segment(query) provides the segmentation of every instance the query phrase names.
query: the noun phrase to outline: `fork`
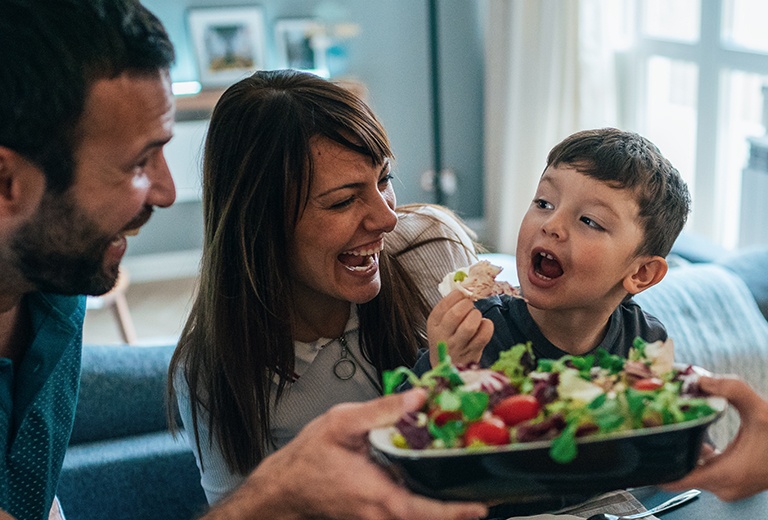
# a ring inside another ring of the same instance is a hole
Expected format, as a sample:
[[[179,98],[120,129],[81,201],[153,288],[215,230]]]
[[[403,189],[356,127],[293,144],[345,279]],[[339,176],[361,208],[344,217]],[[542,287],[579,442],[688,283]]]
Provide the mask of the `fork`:
[[[681,505],[690,500],[697,497],[701,492],[696,489],[691,489],[672,498],[648,510],[638,513],[628,515],[620,516],[604,513],[595,514],[590,516],[585,520],[631,520],[643,518],[668,509]]]

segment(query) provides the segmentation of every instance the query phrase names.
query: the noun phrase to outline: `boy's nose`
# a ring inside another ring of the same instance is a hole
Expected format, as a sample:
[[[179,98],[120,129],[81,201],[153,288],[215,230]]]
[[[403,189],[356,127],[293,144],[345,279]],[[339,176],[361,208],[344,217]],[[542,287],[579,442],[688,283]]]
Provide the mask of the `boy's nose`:
[[[551,236],[556,239],[562,239],[566,237],[566,231],[561,220],[555,215],[553,215],[543,223],[542,228],[541,227],[543,233],[548,236]]]

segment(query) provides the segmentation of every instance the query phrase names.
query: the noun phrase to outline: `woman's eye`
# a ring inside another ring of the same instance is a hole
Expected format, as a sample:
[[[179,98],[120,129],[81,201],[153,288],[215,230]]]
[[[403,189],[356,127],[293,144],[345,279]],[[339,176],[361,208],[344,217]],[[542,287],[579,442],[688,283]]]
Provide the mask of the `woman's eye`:
[[[583,216],[580,220],[588,226],[595,229],[600,230],[604,230],[604,228],[599,224],[590,218],[589,217]]]
[[[331,205],[332,210],[333,209],[340,209],[344,208],[348,206],[353,202],[355,198],[354,197],[350,197],[350,198],[344,200],[337,203]]]

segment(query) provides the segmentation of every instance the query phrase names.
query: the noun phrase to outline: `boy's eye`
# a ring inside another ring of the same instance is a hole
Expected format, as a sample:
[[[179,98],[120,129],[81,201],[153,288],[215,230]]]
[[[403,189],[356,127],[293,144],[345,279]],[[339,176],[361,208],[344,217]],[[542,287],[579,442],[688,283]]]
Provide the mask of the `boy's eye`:
[[[588,226],[597,230],[604,230],[604,228],[599,224],[590,218],[585,216],[583,216],[579,219]]]
[[[535,201],[534,199],[534,203],[538,208],[543,209],[552,209],[553,205],[547,201],[543,199],[536,199]]]

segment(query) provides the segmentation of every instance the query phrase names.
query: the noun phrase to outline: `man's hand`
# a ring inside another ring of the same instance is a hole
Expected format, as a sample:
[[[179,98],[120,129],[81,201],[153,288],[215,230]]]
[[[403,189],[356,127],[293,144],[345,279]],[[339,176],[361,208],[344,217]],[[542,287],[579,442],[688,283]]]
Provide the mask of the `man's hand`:
[[[488,510],[483,504],[442,502],[416,495],[396,484],[385,470],[372,462],[368,455],[367,433],[371,429],[393,424],[406,412],[417,410],[426,398],[424,391],[417,389],[405,393],[388,396],[365,403],[349,403],[336,406],[307,425],[293,441],[265,459],[233,494],[211,510],[204,520],[226,519],[301,519],[318,518],[358,520],[388,519],[397,520],[466,520],[485,516]]]
[[[683,479],[665,486],[668,490],[681,490],[693,487],[704,489],[712,492],[725,501],[732,501],[744,498],[768,489],[768,446],[765,433],[768,428],[768,402],[761,397],[747,384],[738,378],[726,376],[727,377],[701,377],[700,382],[702,390],[710,394],[726,398],[739,411],[741,422],[739,432],[726,449],[721,454],[714,454],[702,460],[699,466]]]
[[[438,363],[437,343],[443,341],[447,344],[448,352],[454,364],[465,364],[479,361],[483,350],[492,337],[494,328],[491,321],[482,317],[481,313],[475,306],[472,300],[458,290],[453,290],[434,307],[427,320],[427,329],[430,352],[430,362],[433,367]]]

